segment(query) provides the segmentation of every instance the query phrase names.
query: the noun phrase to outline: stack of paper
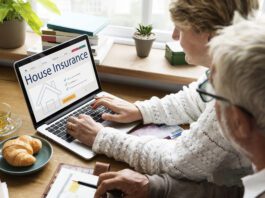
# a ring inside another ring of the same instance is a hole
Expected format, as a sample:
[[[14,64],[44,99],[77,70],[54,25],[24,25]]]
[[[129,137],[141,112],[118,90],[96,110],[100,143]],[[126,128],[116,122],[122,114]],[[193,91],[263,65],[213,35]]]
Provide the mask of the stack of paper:
[[[0,180],[0,198],[9,198],[7,184],[5,182],[1,182]]]

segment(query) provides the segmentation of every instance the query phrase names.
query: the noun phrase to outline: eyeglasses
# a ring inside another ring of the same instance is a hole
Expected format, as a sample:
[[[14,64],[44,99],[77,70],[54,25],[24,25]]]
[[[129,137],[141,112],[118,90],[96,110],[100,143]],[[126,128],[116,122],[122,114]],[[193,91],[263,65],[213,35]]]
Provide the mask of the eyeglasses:
[[[216,95],[215,92],[215,91],[212,85],[209,81],[211,73],[210,69],[209,71],[208,69],[206,72],[206,80],[201,83],[196,90],[200,95],[201,99],[205,102],[209,102],[215,99],[223,101],[230,103],[231,103],[230,100],[227,99],[221,96]]]
[[[214,99],[221,100],[226,102],[231,103],[230,100],[227,99],[221,96],[216,95],[213,87],[211,84],[210,82],[209,84],[209,80],[208,78],[200,84],[199,85],[197,89],[196,89],[199,94],[201,98],[204,102],[209,102],[213,100]]]
[[[238,105],[234,104],[228,99],[224,97],[216,95],[215,92],[215,91],[212,85],[209,81],[210,75],[210,70],[207,70],[206,73],[207,79],[200,84],[196,90],[199,94],[201,98],[204,102],[209,102],[213,100],[214,99],[223,101],[236,106],[241,109],[245,112],[251,116],[254,116],[251,113],[244,108]]]

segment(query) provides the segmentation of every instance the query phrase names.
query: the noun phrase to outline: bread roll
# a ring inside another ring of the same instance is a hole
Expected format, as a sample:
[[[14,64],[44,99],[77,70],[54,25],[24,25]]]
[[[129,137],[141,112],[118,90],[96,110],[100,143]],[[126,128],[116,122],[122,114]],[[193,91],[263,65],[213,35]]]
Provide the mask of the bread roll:
[[[10,140],[6,142],[3,146],[2,153],[4,158],[10,165],[19,167],[22,166],[28,166],[34,164],[36,160],[33,154],[37,153],[41,149],[42,145],[41,141],[39,139],[33,138],[30,136],[24,135],[14,139]]]

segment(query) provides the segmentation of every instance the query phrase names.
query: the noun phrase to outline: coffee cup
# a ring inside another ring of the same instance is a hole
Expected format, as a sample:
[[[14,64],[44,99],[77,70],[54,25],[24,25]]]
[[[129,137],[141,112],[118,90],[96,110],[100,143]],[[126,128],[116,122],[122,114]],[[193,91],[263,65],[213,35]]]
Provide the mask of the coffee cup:
[[[0,134],[1,134],[5,133],[8,129],[10,124],[11,112],[11,106],[9,104],[5,103],[0,103]]]

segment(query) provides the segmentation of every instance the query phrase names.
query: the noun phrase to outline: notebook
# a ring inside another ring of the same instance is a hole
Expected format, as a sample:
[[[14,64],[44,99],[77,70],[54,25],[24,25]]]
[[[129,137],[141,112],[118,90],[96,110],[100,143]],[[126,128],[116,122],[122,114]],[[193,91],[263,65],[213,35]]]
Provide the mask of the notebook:
[[[72,137],[67,133],[66,124],[69,116],[77,116],[80,114],[85,114],[89,115],[98,122],[102,122],[103,125],[113,127],[119,129],[123,132],[128,132],[139,123],[119,124],[101,120],[101,114],[105,112],[110,112],[110,110],[100,107],[95,110],[91,109],[90,105],[94,100],[95,96],[100,96],[108,93],[102,90],[96,69],[89,41],[87,36],[83,35],[74,39],[14,63],[16,74],[24,95],[33,124],[36,130],[40,133],[51,139],[80,156],[86,159],[92,158],[95,154],[91,149]]]

